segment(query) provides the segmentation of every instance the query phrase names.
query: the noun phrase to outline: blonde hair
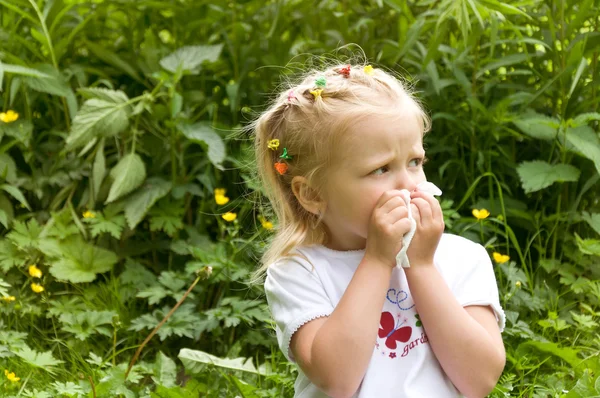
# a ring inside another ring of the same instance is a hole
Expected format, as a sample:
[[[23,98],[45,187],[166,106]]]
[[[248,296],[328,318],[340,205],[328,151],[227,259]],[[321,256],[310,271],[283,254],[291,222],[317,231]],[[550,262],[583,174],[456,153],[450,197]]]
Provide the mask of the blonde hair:
[[[391,74],[379,68],[365,69],[366,64],[351,65],[347,77],[342,68],[347,68],[347,64],[335,64],[323,70],[311,70],[303,76],[298,84],[289,83],[260,116],[247,127],[254,132],[255,149],[258,177],[278,221],[272,239],[262,256],[260,268],[255,272],[253,280],[258,281],[270,265],[281,258],[297,255],[294,251],[295,247],[317,244],[326,244],[327,232],[320,217],[305,210],[296,198],[291,187],[293,176],[304,176],[318,196],[327,182],[327,170],[336,159],[334,150],[352,125],[363,117],[402,116],[411,111],[422,121],[423,134],[430,129],[430,119],[407,86]],[[293,158],[285,161],[289,169],[283,174],[279,174],[273,166],[279,159],[284,147]],[[326,84],[319,96],[310,92],[318,88],[315,81],[324,77]],[[269,149],[268,142],[278,138],[280,145],[277,150]]]

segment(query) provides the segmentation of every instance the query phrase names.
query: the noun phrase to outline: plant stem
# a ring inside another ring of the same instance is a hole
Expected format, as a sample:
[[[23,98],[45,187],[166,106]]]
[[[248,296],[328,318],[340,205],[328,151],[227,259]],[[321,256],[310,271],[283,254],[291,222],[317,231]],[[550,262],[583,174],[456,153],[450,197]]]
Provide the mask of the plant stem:
[[[198,276],[182,297],[163,319],[152,331],[142,343],[139,347],[131,361],[127,370],[125,373],[124,380],[127,380],[128,375],[133,366],[137,360],[141,352],[145,346],[162,326],[171,316],[183,302],[187,297],[191,291],[200,280],[201,276]]]

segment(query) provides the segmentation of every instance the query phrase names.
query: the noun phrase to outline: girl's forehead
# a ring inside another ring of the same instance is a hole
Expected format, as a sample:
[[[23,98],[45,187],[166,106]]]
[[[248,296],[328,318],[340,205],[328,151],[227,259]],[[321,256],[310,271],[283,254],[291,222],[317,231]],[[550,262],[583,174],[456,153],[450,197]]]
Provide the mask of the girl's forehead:
[[[423,125],[418,115],[412,114],[400,115],[368,116],[358,120],[354,123],[349,125],[334,149],[337,154],[338,161],[354,162],[357,158],[377,156],[379,154],[384,154],[399,148],[403,151],[409,152],[422,149]]]

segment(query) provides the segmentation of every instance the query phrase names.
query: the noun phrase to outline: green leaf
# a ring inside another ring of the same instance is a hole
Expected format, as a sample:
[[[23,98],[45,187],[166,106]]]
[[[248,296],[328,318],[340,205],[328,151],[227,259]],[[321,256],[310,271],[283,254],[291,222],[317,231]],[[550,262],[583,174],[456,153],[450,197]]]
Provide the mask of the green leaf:
[[[129,227],[133,230],[139,222],[141,222],[147,212],[155,203],[155,202],[169,193],[172,186],[171,182],[170,182],[158,177],[151,177],[131,197],[127,198],[124,205],[125,207],[125,214]]]
[[[63,325],[62,330],[75,334],[75,337],[83,341],[87,339],[93,334],[101,334],[111,338],[110,329],[101,325],[112,325],[113,319],[118,314],[113,311],[101,311],[85,310],[87,311],[62,313],[59,318],[60,321]]]
[[[58,96],[65,97],[70,95],[74,95],[70,87],[60,73],[54,69],[51,65],[40,65],[37,69],[47,76],[41,77],[37,76],[33,77],[33,76],[24,78],[24,82],[31,88],[36,91]]]
[[[161,342],[170,336],[175,335],[182,337],[183,336],[193,338],[201,319],[194,305],[190,303],[184,303],[179,307],[157,332]],[[132,321],[129,330],[139,331],[144,329],[153,330],[162,320],[170,310],[172,308],[164,307],[161,309],[157,309],[151,314],[145,314],[137,318]]]
[[[178,127],[185,137],[194,142],[200,143],[208,146],[208,158],[214,166],[222,170],[222,163],[225,157],[225,144],[221,138],[212,128],[208,122],[201,122],[191,125],[180,124]]]
[[[600,213],[593,213],[583,212],[582,214],[582,218],[600,235]]]
[[[517,172],[521,180],[523,188],[526,193],[536,192],[551,185],[556,182],[573,182],[579,180],[580,171],[572,165],[564,164],[560,164],[552,165],[543,161],[522,162],[517,168]]]
[[[581,252],[588,255],[600,256],[600,240],[594,239],[583,239],[575,232],[576,242],[578,247]]]
[[[592,128],[588,126],[581,126],[573,128],[567,128],[566,137],[568,144],[570,144],[571,148],[593,162],[599,175],[600,173],[600,140],[598,136]]]
[[[11,268],[25,264],[28,258],[27,256],[17,249],[17,248],[12,242],[8,240],[2,239],[0,242],[0,267],[4,272],[8,272]]]
[[[542,115],[533,113],[531,114],[523,115],[518,118],[513,120],[513,123],[525,134],[536,139],[549,140],[556,138],[560,122],[558,119],[549,117]]]
[[[600,120],[600,113],[585,113],[579,115],[573,119],[572,124],[573,122],[573,127],[577,127],[583,125],[587,125],[590,121],[599,120]]]
[[[582,361],[577,355],[579,351],[575,349],[566,347],[559,347],[556,343],[535,341],[531,340],[523,343],[518,347],[525,346],[530,346],[535,348],[543,352],[554,355],[562,359],[569,364],[575,369]]]
[[[69,397],[74,396],[72,397],[84,396],[85,392],[82,387],[70,381],[64,383],[57,381],[51,384],[54,388],[56,390],[56,394],[60,394],[57,396],[61,396],[65,395]]]
[[[123,91],[119,90],[113,90],[104,88],[92,87],[78,89],[78,93],[82,94],[85,98],[89,99],[94,98],[113,103],[120,104],[128,101],[129,99]]]
[[[39,239],[42,229],[36,219],[32,218],[27,223],[19,221],[14,221],[13,230],[6,237],[11,241],[20,249],[37,248],[39,243]]]
[[[46,371],[51,374],[54,374],[55,370],[53,367],[62,363],[65,361],[58,360],[53,357],[51,351],[45,352],[37,352],[26,346],[18,350],[13,351],[13,353],[25,361],[29,365]]]
[[[125,225],[125,217],[122,215],[112,215],[109,217],[108,215],[104,215],[100,212],[96,212],[95,217],[91,218],[84,218],[83,221],[88,224],[89,224],[92,237],[96,237],[103,233],[108,233],[116,239],[120,239],[123,230]]]
[[[165,387],[170,387],[175,386],[176,378],[176,366],[174,361],[165,355],[160,351],[156,357],[156,359],[153,368],[153,375],[152,379],[157,385],[161,385]]]
[[[92,177],[91,181],[93,196],[93,200],[96,201],[98,196],[99,191],[103,180],[106,174],[106,164],[104,153],[104,139],[102,139],[99,144],[98,150],[97,150],[95,158],[92,169]]]
[[[252,358],[236,358],[232,359],[226,358],[220,358],[199,350],[185,349],[180,350],[178,357],[183,363],[186,370],[195,373],[202,372],[204,369],[204,365],[209,364],[226,369],[251,373],[266,376],[273,373],[265,366],[261,366],[257,369],[252,362]]]
[[[32,135],[33,129],[33,125],[30,120],[20,119],[16,121],[11,123],[0,123],[0,136],[9,136],[14,138],[23,145],[28,146]]]
[[[1,186],[0,184],[0,189],[1,189],[8,193],[21,203],[23,206],[29,210],[31,210],[31,209],[27,201],[21,191],[15,186],[14,185],[2,184]]]
[[[182,220],[185,209],[182,202],[169,200],[167,199],[159,201],[158,205],[152,208],[149,213],[150,217],[150,231],[156,231],[161,230],[165,232],[168,236],[173,237],[176,232],[184,228],[184,225]]]
[[[117,135],[126,129],[129,124],[128,120],[130,111],[130,105],[126,102],[115,103],[100,99],[94,98],[86,101],[78,112],[74,119],[69,136],[66,141],[69,150],[88,144],[92,139],[100,137],[109,137]]]
[[[223,47],[223,44],[211,45],[185,46],[177,50],[160,60],[160,65],[165,69],[172,73],[176,73],[179,68],[185,71],[186,70],[193,74],[198,74],[201,64],[205,62],[217,62]]]
[[[168,295],[169,291],[162,286],[158,285],[153,285],[139,292],[135,297],[142,298],[148,298],[148,305],[153,305],[159,303],[162,299]]]
[[[124,156],[111,171],[110,174],[114,181],[109,192],[108,198],[105,203],[109,203],[129,193],[140,186],[146,178],[146,169],[142,159],[137,153],[131,153]]]
[[[96,278],[96,274],[108,271],[115,265],[118,259],[114,252],[92,245],[84,241],[81,237],[77,236],[70,239],[57,245],[60,256],[56,256],[56,250],[47,250],[47,246],[40,249],[49,257],[54,257],[51,262],[50,269],[50,273],[59,280],[69,281],[74,283],[91,282]]]
[[[17,178],[17,168],[15,163],[11,156],[5,153],[0,153],[0,177],[10,183],[14,183]]]
[[[23,76],[33,77],[40,78],[51,78],[51,76],[38,70],[24,66],[4,63],[2,65],[5,73],[11,73]]]
[[[0,193],[0,222],[7,230],[14,219],[14,209],[12,204],[8,198],[4,195]]]

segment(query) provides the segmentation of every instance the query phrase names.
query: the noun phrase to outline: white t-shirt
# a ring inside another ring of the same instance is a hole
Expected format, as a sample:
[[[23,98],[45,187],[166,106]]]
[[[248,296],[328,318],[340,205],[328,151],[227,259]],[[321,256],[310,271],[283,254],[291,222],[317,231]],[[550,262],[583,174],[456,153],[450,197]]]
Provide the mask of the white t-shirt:
[[[368,368],[355,397],[365,398],[378,397],[430,397],[443,398],[461,396],[442,369],[431,348],[415,308],[403,269],[397,267],[393,270],[388,290],[379,292],[386,297],[381,317],[377,341]],[[288,360],[295,362],[289,347],[292,335],[304,324],[314,319],[330,315],[340,300],[364,255],[365,250],[351,251],[335,251],[319,245],[295,249],[307,257],[309,261],[297,256],[282,259],[268,267],[265,283],[266,296],[273,317],[276,323],[276,332],[279,346]],[[504,330],[505,316],[500,305],[495,277],[490,258],[483,246],[456,235],[443,234],[434,257],[434,264],[461,305],[489,305],[494,310],[500,330]],[[295,397],[303,398],[327,397],[305,375],[299,368],[299,375],[295,384]]]

